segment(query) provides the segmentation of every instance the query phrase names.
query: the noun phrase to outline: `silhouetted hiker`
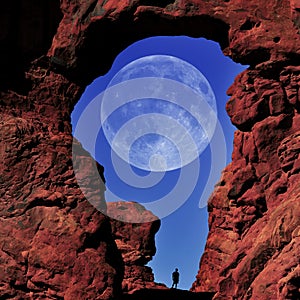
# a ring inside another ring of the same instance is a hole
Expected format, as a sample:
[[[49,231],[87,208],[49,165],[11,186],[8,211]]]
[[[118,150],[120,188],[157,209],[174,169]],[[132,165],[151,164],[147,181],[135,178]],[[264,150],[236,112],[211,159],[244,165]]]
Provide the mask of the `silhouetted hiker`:
[[[173,287],[177,288],[177,284],[179,283],[179,273],[177,267],[174,272],[172,274],[172,281],[173,279],[172,289]]]

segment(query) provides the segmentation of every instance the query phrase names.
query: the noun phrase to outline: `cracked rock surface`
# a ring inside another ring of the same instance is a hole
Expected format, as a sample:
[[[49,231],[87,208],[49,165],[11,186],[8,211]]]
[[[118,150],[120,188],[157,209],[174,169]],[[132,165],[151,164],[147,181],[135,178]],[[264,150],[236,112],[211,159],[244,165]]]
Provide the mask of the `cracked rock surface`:
[[[233,124],[237,127],[231,164],[227,166],[209,201],[209,233],[199,272],[192,288],[196,292],[216,292],[214,299],[300,299],[299,249],[299,191],[300,73],[300,44],[299,40],[300,20],[300,4],[298,0],[266,1],[217,0],[213,1],[183,0],[174,1],[138,0],[20,0],[1,3],[0,15],[1,28],[0,39],[0,196],[0,298],[7,299],[109,299],[120,294],[126,269],[131,263],[130,259],[124,263],[124,245],[121,238],[117,244],[112,229],[125,233],[105,216],[106,204],[104,198],[103,170],[76,141],[73,148],[70,120],[72,110],[87,85],[98,76],[106,73],[117,54],[134,41],[154,35],[184,35],[207,38],[218,42],[224,54],[250,67],[236,78],[228,93],[231,97],[226,108]],[[136,246],[133,240],[125,247]],[[76,178],[74,170],[81,170]]]

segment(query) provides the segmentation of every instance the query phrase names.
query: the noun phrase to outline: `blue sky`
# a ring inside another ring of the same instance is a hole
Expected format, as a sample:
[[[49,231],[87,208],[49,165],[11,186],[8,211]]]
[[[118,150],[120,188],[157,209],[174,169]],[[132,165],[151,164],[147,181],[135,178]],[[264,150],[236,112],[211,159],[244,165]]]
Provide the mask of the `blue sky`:
[[[228,99],[226,91],[233,82],[236,75],[246,68],[234,62],[223,55],[217,43],[200,38],[181,37],[153,37],[134,43],[122,52],[115,60],[111,69],[107,74],[96,79],[89,85],[76,106],[72,115],[72,123],[74,128],[81,113],[91,100],[104,90],[117,72],[129,63],[141,57],[152,55],[168,55],[177,57],[191,64],[199,70],[208,80],[215,95],[217,103],[218,117],[225,136],[227,151],[227,164],[231,159],[233,135],[235,129],[231,124],[225,110],[225,105]],[[157,253],[149,264],[153,269],[156,281],[171,286],[171,273],[177,267],[180,273],[180,280],[178,288],[189,289],[194,281],[199,268],[199,261],[204,249],[208,230],[208,223],[207,207],[199,208],[199,202],[205,186],[209,191],[213,190],[213,184],[207,187],[206,184],[211,165],[211,153],[208,146],[200,157],[201,168],[196,186],[190,196],[181,207],[162,219],[161,229],[156,236]],[[96,160],[105,167],[106,186],[112,193],[106,193],[106,201],[121,200],[129,200],[145,203],[155,200],[163,196],[174,187],[179,176],[180,170],[171,171],[158,185],[152,188],[140,188],[132,187],[118,177],[111,162],[110,147],[102,131],[97,138],[96,153]],[[149,173],[133,168],[134,172],[141,177]]]

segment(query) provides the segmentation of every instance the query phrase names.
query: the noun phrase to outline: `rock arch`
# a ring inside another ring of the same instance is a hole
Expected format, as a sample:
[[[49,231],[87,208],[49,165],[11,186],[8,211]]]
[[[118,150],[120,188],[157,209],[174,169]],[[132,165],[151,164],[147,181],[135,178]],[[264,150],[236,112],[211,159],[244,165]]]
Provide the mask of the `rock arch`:
[[[241,299],[284,299],[288,297],[299,297],[299,165],[300,98],[299,91],[299,5],[297,1],[197,1],[159,1],[72,0],[52,1],[19,0],[1,5],[1,57],[0,61],[1,113],[1,153],[5,154],[0,166],[1,222],[1,276],[0,294],[5,297],[43,297],[62,299],[110,299],[120,291],[123,268],[121,259],[110,232],[109,220],[91,207],[85,200],[74,179],[71,151],[72,143],[70,115],[84,88],[91,80],[107,71],[114,57],[129,44],[144,37],[156,35],[186,35],[211,39],[219,42],[223,52],[237,62],[250,65],[249,69],[238,76],[229,91],[231,97],[226,108],[237,129],[234,142],[233,161],[224,171],[220,182],[209,201],[210,229],[205,252],[201,260],[199,275],[191,290],[217,292],[215,299],[230,297]],[[91,163],[91,158],[78,146],[78,155],[84,163],[80,167],[84,168]],[[103,185],[90,191],[96,198],[103,194]],[[91,243],[91,239],[98,239],[99,243]]]

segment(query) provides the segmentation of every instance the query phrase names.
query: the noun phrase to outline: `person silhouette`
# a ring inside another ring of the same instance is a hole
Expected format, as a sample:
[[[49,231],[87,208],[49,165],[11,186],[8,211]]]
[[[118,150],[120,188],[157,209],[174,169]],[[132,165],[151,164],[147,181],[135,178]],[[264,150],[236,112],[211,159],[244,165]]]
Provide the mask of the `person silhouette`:
[[[173,279],[172,289],[173,287],[177,288],[177,284],[179,283],[179,273],[177,267],[174,272],[172,274],[172,281]]]

